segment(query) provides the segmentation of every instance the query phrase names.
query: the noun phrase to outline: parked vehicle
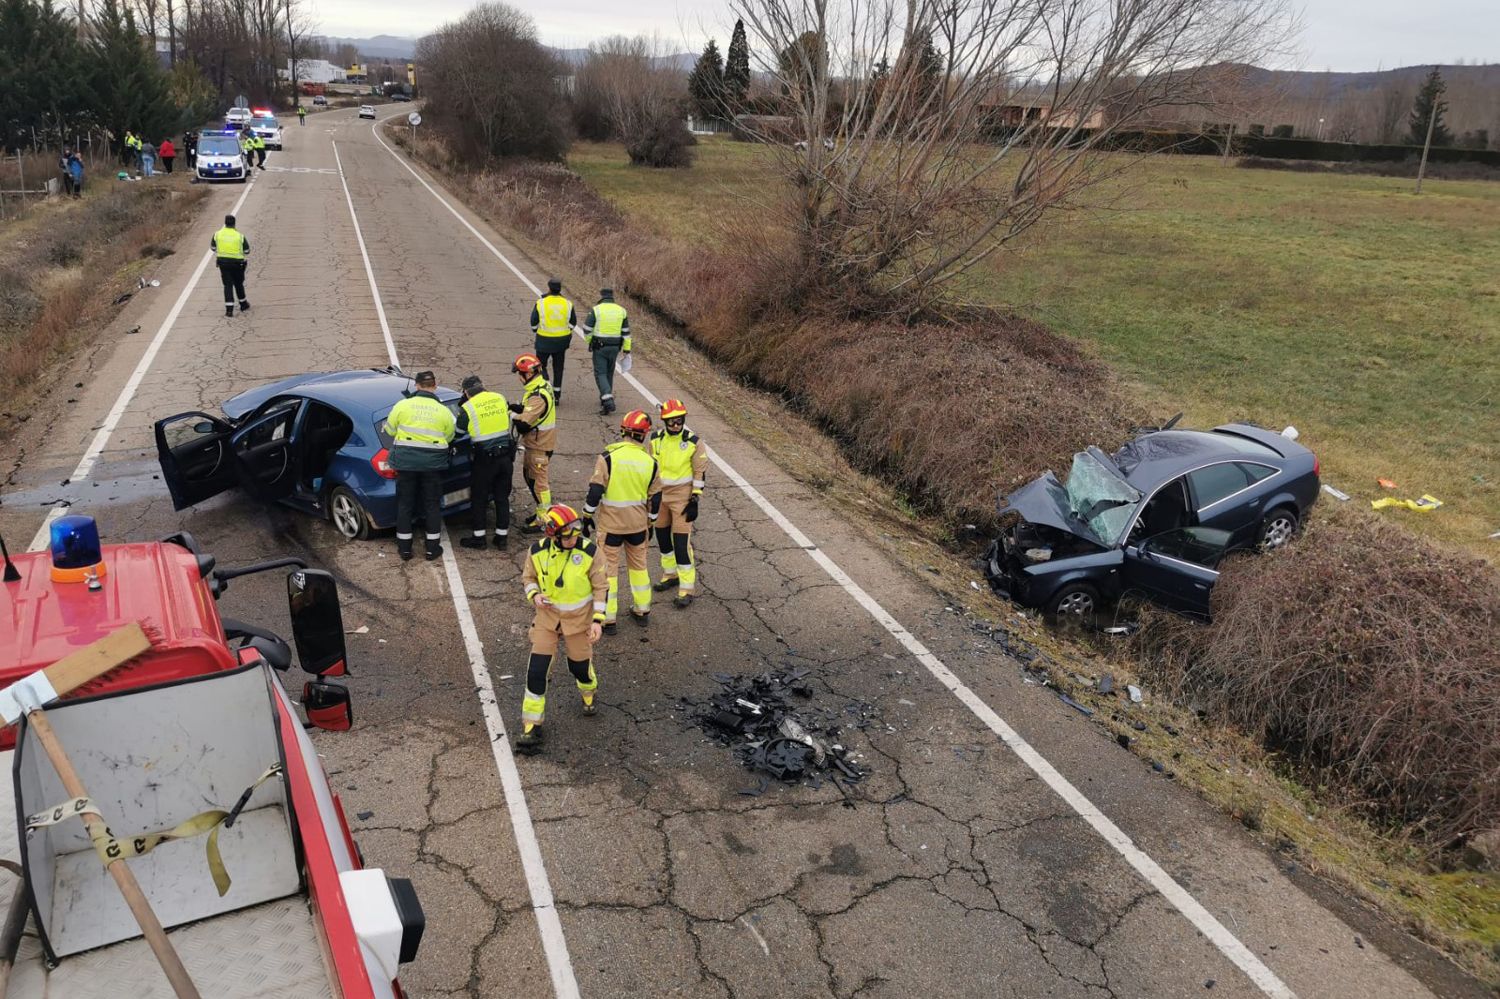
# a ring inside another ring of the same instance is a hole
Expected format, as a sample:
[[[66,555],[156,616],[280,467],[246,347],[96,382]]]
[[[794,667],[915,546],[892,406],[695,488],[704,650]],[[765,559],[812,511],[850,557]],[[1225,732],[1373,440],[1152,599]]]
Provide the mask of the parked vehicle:
[[[195,176],[202,181],[234,181],[245,183],[249,178],[249,170],[240,142],[240,132],[227,130],[214,132],[200,131],[194,165]]]
[[[398,90],[389,95],[392,102],[410,102],[412,99],[411,95],[404,91]]]
[[[253,133],[265,142],[268,149],[282,150],[283,134],[282,127],[277,118],[268,110],[264,111],[257,109],[250,122],[250,126]]]
[[[241,393],[222,404],[226,420],[199,411],[177,414],[156,422],[155,433],[162,472],[176,508],[180,510],[239,486],[260,500],[277,501],[330,520],[345,538],[360,539],[395,525],[395,472],[389,464],[390,439],[382,425],[391,408],[413,388],[410,379],[396,367],[299,375]],[[445,516],[468,509],[470,458],[468,437],[460,434],[444,485],[443,510]],[[462,396],[452,388],[438,387],[437,396],[457,414]]]
[[[365,104],[360,106],[358,117],[362,119],[368,118],[373,120],[376,116],[375,109],[372,105]]]
[[[312,103],[315,106],[328,106],[328,98],[322,93],[318,93],[313,96]]]
[[[167,997],[174,994],[115,883],[103,873],[95,846],[109,856],[125,855],[152,912],[166,929],[188,975],[204,996],[237,999],[274,995],[291,999],[396,999],[398,966],[414,958],[426,923],[411,882],[366,867],[304,724],[339,732],[353,725],[348,689],[325,678],[347,673],[344,629],[334,577],[289,558],[224,570],[185,533],[160,542],[101,545],[93,519],[70,514],[52,523],[52,550],[16,555],[0,586],[0,616],[22,626],[0,631],[0,687],[46,691],[44,671],[84,650],[102,666],[124,662],[63,695],[40,693],[54,742],[68,755],[88,802],[120,837],[91,844],[80,810],[50,822],[18,822],[18,818],[55,812],[65,797],[43,735],[27,720],[5,730],[0,755],[7,777],[0,781],[0,853],[16,876],[0,878],[4,939],[28,941],[6,957],[6,995]],[[220,617],[217,602],[235,577],[286,567],[289,614],[299,664],[314,677],[302,687],[301,710],[280,679],[292,662],[292,647],[270,630]],[[153,843],[151,834],[166,829],[181,841]]]
[[[1220,426],[1211,431],[1177,430],[1169,426],[1140,436],[1110,456],[1093,447],[1076,454],[1065,484],[1050,471],[1000,500],[999,511],[1016,519],[989,548],[986,573],[993,588],[1016,602],[1058,616],[1090,617],[1130,592],[1190,615],[1208,617],[1210,594],[1225,554],[1238,549],[1273,550],[1291,542],[1319,493],[1319,464],[1313,452],[1295,442],[1291,428],[1281,434],[1246,424]]]
[[[250,109],[242,107],[235,107],[228,109],[225,115],[225,121],[226,125],[236,128],[241,128],[250,123],[252,116]]]

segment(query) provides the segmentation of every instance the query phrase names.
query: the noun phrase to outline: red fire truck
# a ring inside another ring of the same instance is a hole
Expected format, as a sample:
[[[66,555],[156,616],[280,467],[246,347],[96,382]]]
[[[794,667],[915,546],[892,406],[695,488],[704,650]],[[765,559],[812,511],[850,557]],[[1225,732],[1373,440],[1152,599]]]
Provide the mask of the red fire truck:
[[[19,721],[5,730],[0,759],[9,777],[0,780],[0,850],[11,871],[0,871],[0,998],[112,995],[136,996],[399,998],[398,966],[414,958],[425,920],[409,882],[366,867],[305,728],[348,729],[353,723],[348,689],[327,679],[347,673],[343,625],[334,577],[290,557],[226,570],[184,533],[160,542],[101,545],[92,519],[67,515],[51,525],[52,550],[5,557],[0,610],[0,714]],[[81,820],[48,751],[47,738],[56,739],[88,793],[83,803],[109,823],[109,843],[127,844],[128,866],[192,982],[188,989],[170,983],[126,900],[105,872],[111,861]],[[45,707],[46,726],[4,706],[34,686],[39,672],[124,627],[140,625],[150,646],[144,653]],[[285,568],[295,656],[310,675],[299,703],[289,696],[281,678],[293,661],[292,646],[268,629],[220,616],[217,602],[236,577]]]

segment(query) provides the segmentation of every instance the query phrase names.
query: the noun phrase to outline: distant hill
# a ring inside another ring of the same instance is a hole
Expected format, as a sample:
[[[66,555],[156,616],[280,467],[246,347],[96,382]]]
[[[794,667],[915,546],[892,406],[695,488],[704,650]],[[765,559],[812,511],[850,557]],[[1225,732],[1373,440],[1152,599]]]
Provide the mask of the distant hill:
[[[414,57],[418,39],[388,35],[378,35],[370,38],[350,38],[327,36],[326,41],[332,45],[349,44],[355,46],[363,57],[367,59],[375,58],[379,59],[408,60]]]
[[[690,71],[696,63],[698,57],[695,53],[683,52],[660,57],[653,60],[657,65],[666,66],[685,73]],[[587,60],[589,53],[588,48],[550,48],[551,52],[566,65],[574,69],[579,67]]]
[[[1433,66],[1422,65],[1367,72],[1326,72],[1271,70],[1242,66],[1248,84],[1282,94],[1290,107],[1303,109],[1301,126],[1311,133],[1317,117],[1359,122],[1361,132],[1368,130],[1367,118],[1386,95],[1400,99],[1406,110]],[[1474,129],[1489,129],[1492,141],[1500,137],[1500,63],[1473,65],[1438,65],[1446,87],[1447,112],[1443,121],[1455,135]]]

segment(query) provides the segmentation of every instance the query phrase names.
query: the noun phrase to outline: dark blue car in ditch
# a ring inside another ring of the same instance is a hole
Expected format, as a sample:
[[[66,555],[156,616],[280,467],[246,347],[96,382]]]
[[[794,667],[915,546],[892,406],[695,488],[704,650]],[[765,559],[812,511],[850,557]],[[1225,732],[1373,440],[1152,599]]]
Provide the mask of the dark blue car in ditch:
[[[994,589],[1018,603],[1060,618],[1089,619],[1124,596],[1138,596],[1194,617],[1209,617],[1211,592],[1226,554],[1236,550],[1275,550],[1292,541],[1320,492],[1319,465],[1313,452],[1296,442],[1293,429],[1278,433],[1248,424],[1223,425],[1207,432],[1168,426],[1142,434],[1111,455],[1092,447],[1075,455],[1065,482],[1050,471],[1000,500],[1000,515],[1011,522],[990,547],[985,573]]]
[[[264,501],[277,501],[329,520],[345,538],[360,539],[395,525],[395,473],[388,461],[391,440],[382,427],[391,408],[414,389],[411,379],[396,367],[298,375],[243,392],[222,403],[224,419],[202,412],[177,413],[154,424],[161,471],[178,511],[237,487]],[[443,512],[445,516],[468,509],[469,440],[460,434],[444,484]],[[437,396],[457,414],[461,396],[456,390],[440,386]]]

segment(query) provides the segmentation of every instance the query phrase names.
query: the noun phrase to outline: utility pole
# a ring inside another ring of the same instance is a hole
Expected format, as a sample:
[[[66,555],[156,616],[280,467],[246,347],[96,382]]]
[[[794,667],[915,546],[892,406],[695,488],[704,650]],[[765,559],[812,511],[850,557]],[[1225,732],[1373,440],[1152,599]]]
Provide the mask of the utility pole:
[[[1415,193],[1421,195],[1424,174],[1432,139],[1436,119],[1438,115],[1438,97],[1433,98],[1429,112],[1429,120],[1416,182]]]

